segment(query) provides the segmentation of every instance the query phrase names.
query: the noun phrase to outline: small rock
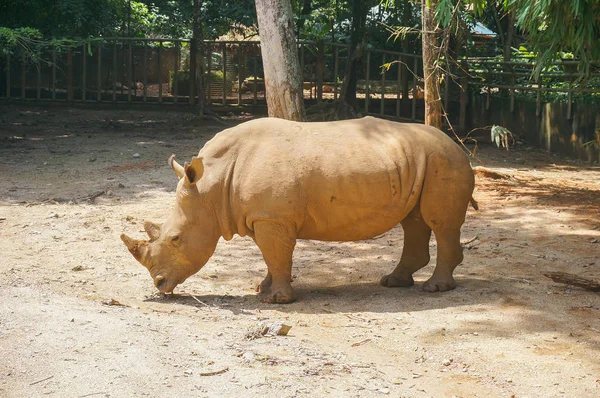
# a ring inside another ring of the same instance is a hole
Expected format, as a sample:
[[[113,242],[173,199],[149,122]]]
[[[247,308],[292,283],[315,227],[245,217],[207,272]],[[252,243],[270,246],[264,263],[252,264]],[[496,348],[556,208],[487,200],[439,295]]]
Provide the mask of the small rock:
[[[119,183],[117,187],[120,189],[126,188],[125,187],[125,185],[121,183]]]
[[[447,359],[443,361],[443,365],[446,366],[450,366],[453,361],[453,359],[451,358],[449,359]]]
[[[390,394],[390,389],[388,388],[382,388],[378,389],[378,391],[379,392],[386,395]]]
[[[77,265],[71,269],[73,270],[71,271],[82,271],[84,269],[82,265]]]
[[[91,156],[93,157],[90,157],[88,161],[91,162],[95,162],[97,159],[97,157],[95,156]]]
[[[243,360],[247,362],[254,362],[255,360],[255,354],[251,352],[245,352],[242,356]]]
[[[139,158],[140,156],[140,154],[138,153],[134,153],[132,156],[135,158]]]
[[[59,215],[57,213],[53,212],[51,212],[48,217],[49,218],[59,218]]]
[[[589,242],[592,243],[598,243],[599,242],[598,239],[593,239]]]

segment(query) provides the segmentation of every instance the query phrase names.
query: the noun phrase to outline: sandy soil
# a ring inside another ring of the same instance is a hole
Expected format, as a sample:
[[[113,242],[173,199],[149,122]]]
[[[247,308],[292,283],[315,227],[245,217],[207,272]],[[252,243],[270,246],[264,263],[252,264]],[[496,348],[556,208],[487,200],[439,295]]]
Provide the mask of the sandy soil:
[[[314,396],[365,397],[585,397],[600,396],[600,294],[553,282],[541,274],[547,271],[564,271],[600,281],[600,168],[553,156],[524,146],[507,151],[481,145],[474,163],[513,176],[507,181],[477,177],[478,212],[470,209],[463,231],[466,259],[455,273],[459,288],[451,292],[431,294],[420,291],[420,284],[432,274],[431,264],[416,274],[417,285],[407,289],[389,289],[377,285],[380,277],[392,270],[400,255],[403,237],[398,228],[374,240],[351,243],[299,242],[295,253],[294,284],[300,301],[289,305],[260,304],[253,288],[266,271],[259,251],[248,238],[220,243],[210,262],[169,296],[157,295],[147,271],[132,258],[118,237],[123,232],[141,239],[143,220],[163,221],[174,201],[175,176],[165,162],[175,152],[180,160],[190,159],[222,126],[200,122],[185,113],[2,107],[0,113],[0,397],[129,397],[146,396],[203,397]],[[291,324],[290,335],[249,339],[246,335],[262,322]],[[436,243],[431,241],[433,265]]]

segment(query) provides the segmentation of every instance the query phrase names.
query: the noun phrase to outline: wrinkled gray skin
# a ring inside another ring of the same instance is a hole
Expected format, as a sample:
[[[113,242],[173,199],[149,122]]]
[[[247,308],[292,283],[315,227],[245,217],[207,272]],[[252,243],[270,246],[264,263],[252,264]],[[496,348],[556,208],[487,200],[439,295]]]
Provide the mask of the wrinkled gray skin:
[[[174,210],[161,226],[148,222],[144,225],[150,241],[142,241],[120,236],[133,256],[149,270],[158,290],[168,293],[202,268],[212,255],[220,237],[230,240],[235,234],[251,237],[261,250],[268,270],[266,277],[257,288],[265,302],[288,303],[296,300],[291,284],[292,255],[297,238],[330,241],[351,241],[368,239],[383,233],[401,223],[405,234],[403,254],[395,270],[381,279],[381,285],[391,287],[410,286],[414,283],[412,274],[429,263],[429,240],[433,230],[438,244],[437,263],[432,277],[424,283],[423,289],[430,292],[451,290],[456,286],[452,273],[463,257],[460,241],[460,231],[469,202],[476,205],[472,198],[474,179],[470,164],[462,149],[442,132],[430,126],[398,123],[370,117],[345,121],[317,123],[300,123],[271,118],[253,120],[219,133],[205,145],[191,163],[181,166],[171,157],[169,162],[179,179]]]

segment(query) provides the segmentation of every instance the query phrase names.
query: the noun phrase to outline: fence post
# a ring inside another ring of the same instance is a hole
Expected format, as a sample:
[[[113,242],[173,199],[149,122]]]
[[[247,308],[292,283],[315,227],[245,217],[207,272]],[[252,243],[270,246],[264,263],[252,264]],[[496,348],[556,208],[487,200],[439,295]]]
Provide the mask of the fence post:
[[[37,73],[36,90],[36,97],[38,101],[41,100],[41,61],[38,57],[37,66],[36,64],[37,69]]]
[[[338,72],[339,64],[338,51],[339,51],[337,46],[334,46],[334,97],[334,101],[337,100],[338,92]]]
[[[466,132],[467,108],[469,100],[468,72],[468,66],[467,62],[463,61],[462,64],[462,75],[460,79],[460,99],[459,122],[459,127],[462,133]]]
[[[396,112],[396,117],[400,118],[400,114],[401,106],[400,100],[402,93],[402,65],[400,62],[396,62],[397,68],[397,85]]]
[[[222,84],[223,82],[222,89],[222,103],[223,105],[227,105],[227,91],[226,89],[227,71],[226,67],[227,63],[227,49],[226,44],[222,44]]]
[[[238,70],[238,106],[241,106],[242,102],[242,88],[243,82],[245,78],[245,57],[242,56],[242,45],[238,44],[237,48]]]
[[[417,94],[418,88],[417,84],[418,62],[418,58],[415,56],[413,59],[413,86],[412,105],[412,109],[411,120],[414,121],[416,120],[416,116]]]
[[[322,102],[323,98],[323,85],[325,65],[325,59],[324,42],[321,38],[317,43],[318,48],[316,70],[316,75],[317,103]]]
[[[386,54],[384,53],[382,54],[382,58],[381,77],[381,92],[380,111],[380,115],[384,115],[385,106],[384,101],[385,103],[385,81],[386,65],[385,67],[386,59]]]
[[[143,82],[142,81],[143,87],[143,102],[147,102],[147,48],[147,44],[145,40],[143,43],[143,72],[142,76]]]
[[[116,102],[117,80],[116,81],[117,71],[117,45],[116,38],[113,42],[113,63],[112,84],[112,99],[113,103]]]
[[[21,59],[21,99],[25,99],[26,95],[26,88],[25,90],[26,82],[26,57],[24,52]]]
[[[11,57],[9,52],[7,55],[6,78],[7,82],[6,93],[6,99],[10,98],[11,90],[11,78],[10,80],[11,70],[10,66],[11,64]]]
[[[370,50],[367,49],[366,66],[366,74],[365,79],[366,83],[365,92],[365,113],[368,114],[369,110],[370,88],[370,58],[371,54]],[[351,62],[350,60],[347,62]]]
[[[52,54],[52,100],[56,100],[56,49],[57,48],[53,47]]]
[[[537,89],[536,108],[536,116],[539,117],[541,116],[541,90],[542,86],[541,81],[541,72],[537,80]]]
[[[180,47],[180,42],[176,40],[175,45],[174,60],[173,83],[172,89],[173,93],[173,103],[176,104],[178,103],[178,79],[179,73]]]
[[[162,64],[161,60],[162,52],[162,45],[163,45],[162,41],[159,41],[159,45],[157,50],[158,54],[157,56],[158,70],[159,93],[158,103],[162,103]]]
[[[71,48],[70,47],[67,53],[67,101],[70,105],[73,101],[74,96],[73,89],[73,49]]]
[[[98,49],[98,53],[97,78],[97,100],[99,103],[102,99],[102,84],[101,69],[102,61],[102,45],[100,41]]]
[[[133,56],[132,41],[129,41],[128,46],[128,61],[127,59],[128,67],[127,79],[126,81],[128,89],[127,99],[128,103],[132,103],[132,89],[135,89],[135,82],[133,76]]]
[[[82,97],[82,101],[85,102],[86,100],[86,90],[87,68],[86,44],[83,44],[82,47]]]

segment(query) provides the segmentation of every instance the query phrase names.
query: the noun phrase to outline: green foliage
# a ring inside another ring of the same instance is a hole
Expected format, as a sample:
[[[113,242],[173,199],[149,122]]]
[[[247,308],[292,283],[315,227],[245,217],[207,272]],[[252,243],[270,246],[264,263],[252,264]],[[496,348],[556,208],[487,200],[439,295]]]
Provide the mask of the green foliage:
[[[529,43],[538,58],[538,66],[536,73],[540,72],[543,65],[561,56],[562,53],[569,52],[581,61],[580,74],[589,74],[590,62],[600,60],[600,47],[597,42],[600,35],[600,3],[596,0],[538,0],[533,2],[529,0],[504,0],[504,8],[514,10],[516,14],[516,24],[527,33]]]

